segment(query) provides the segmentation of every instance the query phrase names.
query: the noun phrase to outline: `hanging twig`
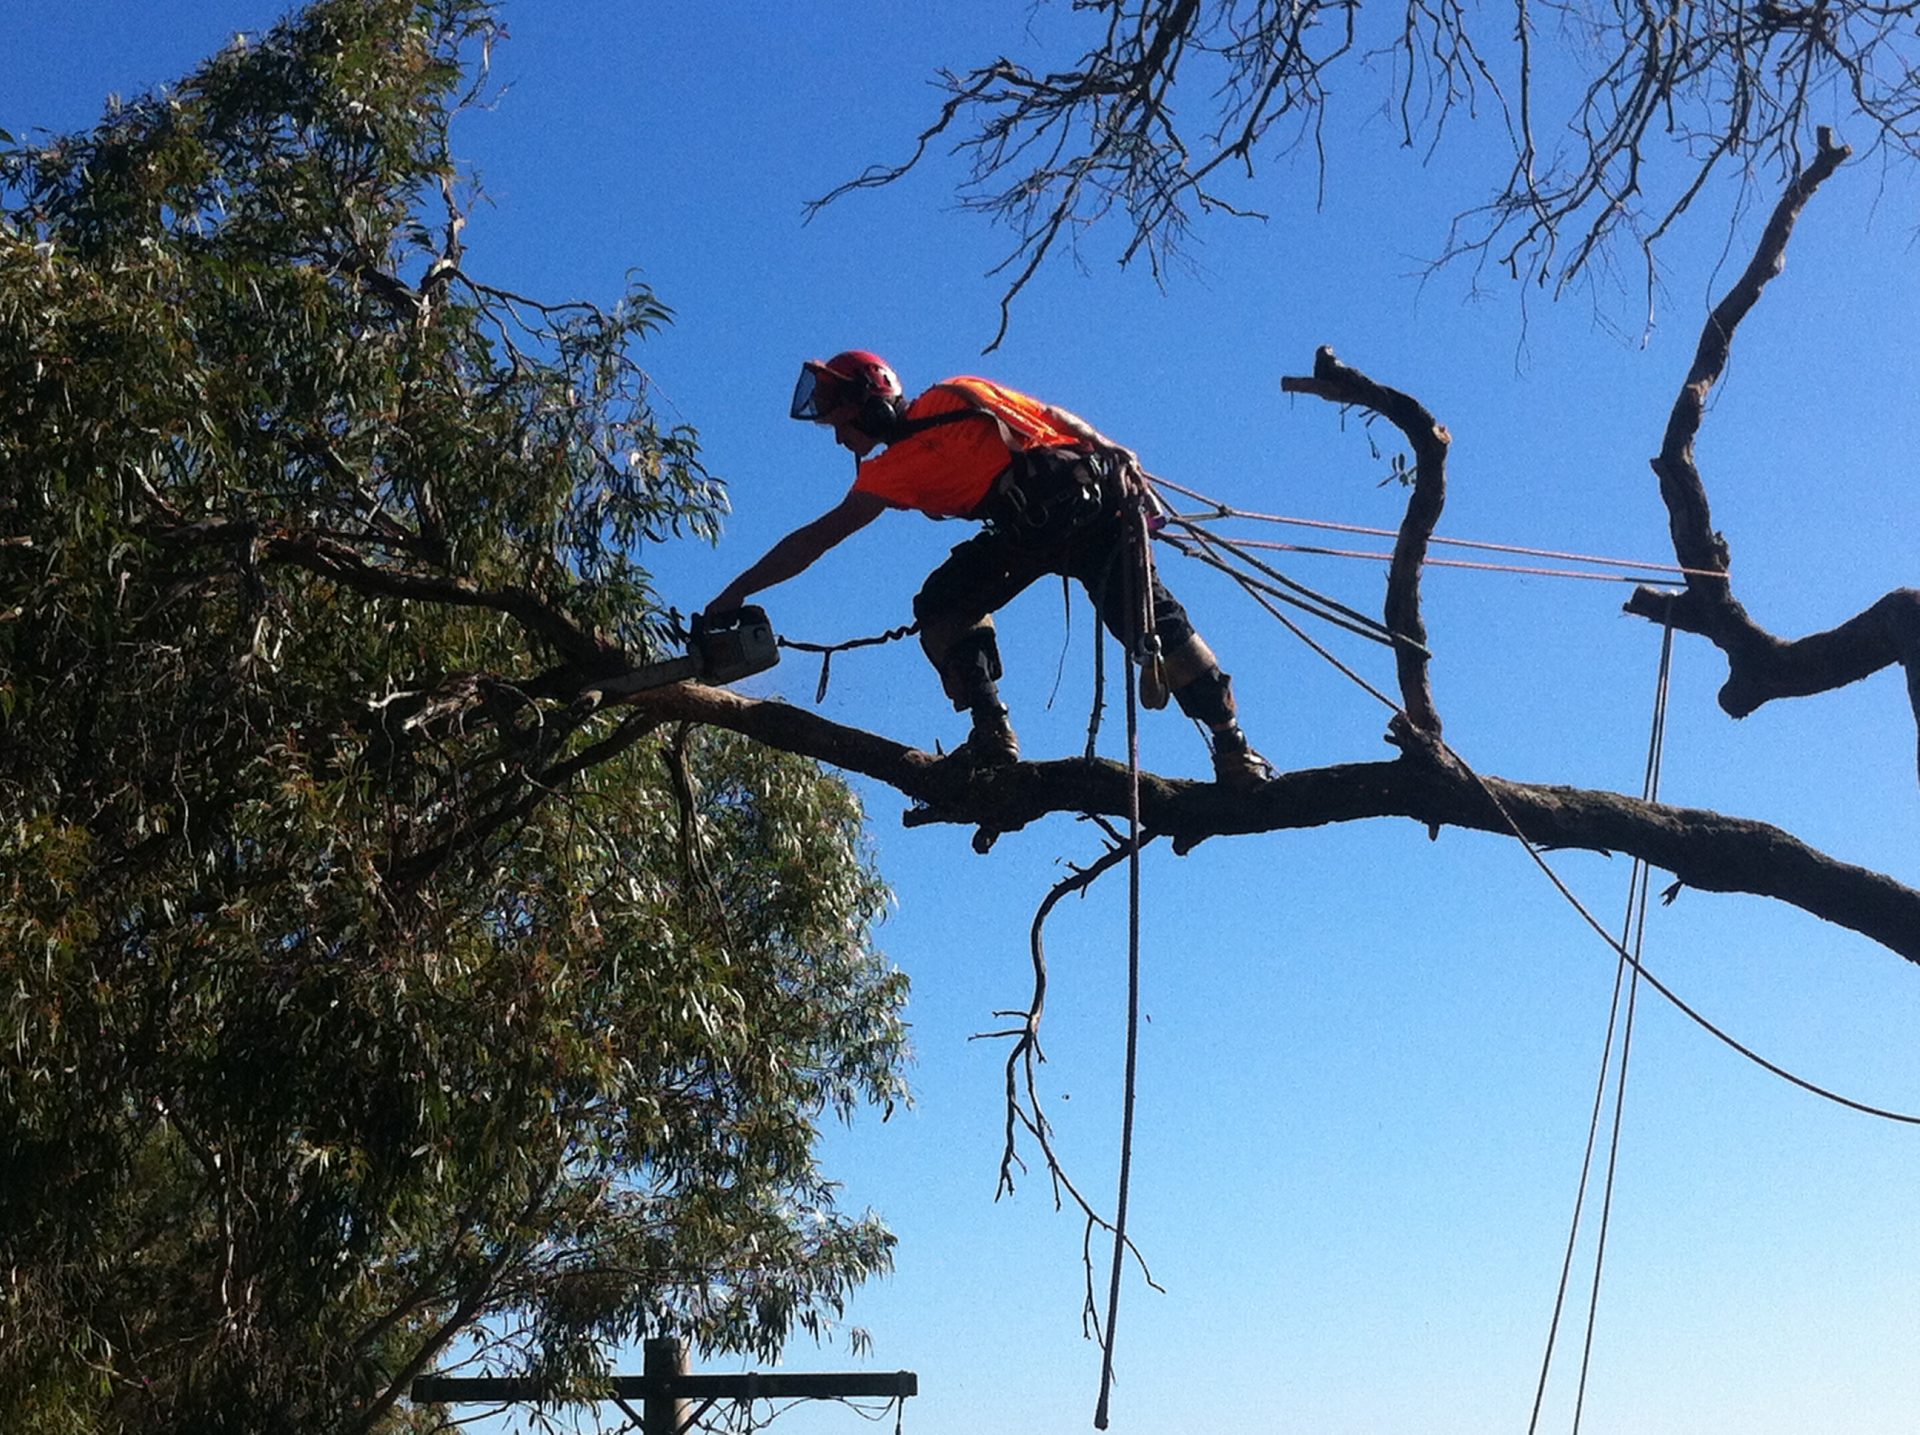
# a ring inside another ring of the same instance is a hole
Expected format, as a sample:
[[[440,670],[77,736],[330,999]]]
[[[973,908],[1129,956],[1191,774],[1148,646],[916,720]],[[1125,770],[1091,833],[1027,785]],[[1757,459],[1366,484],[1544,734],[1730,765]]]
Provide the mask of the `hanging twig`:
[[[1027,1008],[996,1010],[995,1017],[1016,1019],[1016,1026],[976,1034],[972,1040],[1012,1039],[1005,1066],[1005,1139],[996,1196],[1012,1194],[1017,1175],[1029,1170],[1019,1151],[1020,1132],[1025,1131],[1037,1146],[1052,1189],[1056,1210],[1070,1200],[1084,1217],[1083,1256],[1086,1290],[1083,1312],[1089,1334],[1098,1339],[1101,1327],[1094,1302],[1094,1270],[1090,1245],[1094,1231],[1115,1232],[1115,1224],[1099,1212],[1071,1179],[1052,1144],[1052,1130],[1037,1085],[1038,1068],[1046,1059],[1039,1039],[1048,986],[1043,926],[1054,909],[1066,896],[1081,892],[1155,838],[1153,833],[1142,834],[1136,845],[1122,838],[1110,825],[1100,822],[1110,841],[1109,848],[1085,868],[1076,867],[1042,899],[1030,927],[1030,951],[1034,980],[1032,996]],[[1138,1249],[1130,1241],[1125,1244],[1151,1288],[1161,1289]]]

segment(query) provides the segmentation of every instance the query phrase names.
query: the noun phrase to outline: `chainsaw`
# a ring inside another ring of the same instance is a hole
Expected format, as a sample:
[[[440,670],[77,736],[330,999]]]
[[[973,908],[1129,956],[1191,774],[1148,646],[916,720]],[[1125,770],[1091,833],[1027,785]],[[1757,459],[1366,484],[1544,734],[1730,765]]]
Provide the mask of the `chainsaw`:
[[[756,605],[746,605],[714,616],[697,615],[692,619],[687,656],[649,664],[618,674],[582,692],[575,707],[587,711],[634,696],[641,692],[693,679],[722,686],[769,669],[779,662],[778,641],[764,609]]]

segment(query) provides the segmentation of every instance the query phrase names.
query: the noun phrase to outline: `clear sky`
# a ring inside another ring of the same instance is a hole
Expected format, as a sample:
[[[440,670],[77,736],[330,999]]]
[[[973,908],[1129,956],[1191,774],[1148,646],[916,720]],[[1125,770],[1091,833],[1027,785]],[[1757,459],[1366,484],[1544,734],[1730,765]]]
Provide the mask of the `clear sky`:
[[[948,164],[803,222],[802,204],[872,161],[899,157],[936,106],[935,69],[983,60],[1071,17],[1014,0],[866,7],[508,2],[500,103],[461,119],[457,146],[492,198],[470,227],[470,267],[516,289],[612,300],[635,269],[679,315],[641,357],[670,411],[697,426],[737,508],[722,549],[672,552],[658,576],[670,600],[694,609],[785,531],[833,504],[851,477],[846,456],[784,414],[798,360],[858,344],[887,354],[912,388],[978,371],[1083,413],[1162,473],[1246,507],[1391,527],[1404,501],[1358,423],[1278,389],[1321,345],[1424,400],[1455,436],[1444,533],[1586,552],[1671,558],[1648,465],[1721,269],[1744,262],[1709,194],[1671,247],[1661,319],[1645,345],[1609,330],[1634,298],[1548,302],[1451,270],[1419,282],[1486,144],[1465,131],[1427,166],[1398,149],[1355,78],[1337,96],[1323,206],[1309,164],[1275,156],[1239,195],[1269,222],[1213,221],[1166,289],[1116,265],[1113,233],[1037,279],[990,357],[1005,236],[954,210]],[[1385,822],[1222,841],[1146,859],[1145,1006],[1132,1228],[1166,1294],[1129,1285],[1113,1424],[1120,1431],[1470,1432],[1525,1429],[1573,1194],[1614,964],[1517,849],[1492,837]],[[1584,1428],[1593,1432],[1910,1432],[1920,1403],[1911,1321],[1920,1301],[1920,1134],[1822,1104],[1751,1068],[1655,1002],[1643,1003]],[[850,1205],[880,1209],[900,1236],[897,1275],[860,1294],[851,1318],[874,1334],[870,1367],[920,1372],[905,1428],[920,1435],[1087,1428],[1100,1352],[1080,1336],[1080,1224],[1034,1175],[996,1205],[1002,1047],[967,1040],[1027,997],[1026,924],[1051,882],[1100,850],[1088,827],[1056,817],[976,857],[963,829],[902,829],[898,795],[865,786],[873,842],[899,900],[880,936],[912,981],[918,1106],[834,1135],[825,1153]],[[1920,293],[1912,281],[1916,185],[1869,162],[1845,169],[1809,208],[1781,278],[1740,333],[1730,380],[1708,416],[1699,454],[1744,602],[1785,636],[1830,626],[1920,574],[1912,480]],[[1434,569],[1425,580],[1436,694],[1454,746],[1484,772],[1638,792],[1659,633],[1619,612],[1624,586]],[[1781,1063],[1866,1101],[1920,1111],[1920,971],[1847,933],[1761,901],[1688,892],[1651,918],[1646,960],[1707,1014]],[[1664,796],[1778,823],[1833,854],[1920,882],[1915,737],[1897,673],[1732,723],[1712,702],[1725,665],[1700,639],[1677,643]],[[0,129],[73,128],[281,12],[271,0],[10,0],[0,8]],[[1074,1176],[1111,1201],[1124,1015],[1124,879],[1117,874],[1053,918],[1045,1092]],[[1383,712],[1221,583],[1169,560],[1168,576],[1234,674],[1255,743],[1286,768],[1382,757]],[[907,621],[917,582],[964,532],[891,516],[764,601],[789,636],[838,640]],[[1029,756],[1078,752],[1090,703],[1090,614],[1042,584],[1006,612],[1007,692]],[[965,735],[912,644],[840,658],[823,712],[925,746]],[[1609,922],[1624,906],[1627,862],[1569,852],[1555,864]],[[1144,727],[1146,764],[1174,776],[1206,772],[1198,735],[1167,713]],[[1294,574],[1377,612],[1380,567],[1299,557]],[[753,687],[811,703],[817,669],[794,659]],[[790,1369],[854,1367],[845,1348],[794,1348]],[[793,1414],[793,1431],[863,1429],[846,1410]],[[1385,683],[1381,651],[1334,634],[1336,649]],[[1543,1430],[1567,1428],[1571,1383],[1556,1377]]]

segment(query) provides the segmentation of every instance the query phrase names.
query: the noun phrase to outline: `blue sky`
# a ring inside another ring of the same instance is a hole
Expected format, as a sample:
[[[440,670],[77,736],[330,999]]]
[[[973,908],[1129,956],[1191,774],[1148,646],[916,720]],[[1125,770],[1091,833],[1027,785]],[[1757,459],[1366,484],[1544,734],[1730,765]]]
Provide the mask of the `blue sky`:
[[[1420,280],[1487,142],[1465,131],[1427,167],[1393,145],[1356,79],[1336,97],[1324,204],[1315,210],[1311,166],[1276,155],[1239,197],[1272,219],[1211,222],[1165,289],[1114,265],[1116,234],[1034,282],[991,356],[1004,235],[953,209],[949,164],[803,220],[803,201],[906,145],[937,104],[933,72],[1015,48],[1070,17],[1001,0],[920,6],[520,4],[495,64],[508,93],[456,131],[491,200],[470,226],[470,266],[515,289],[611,300],[634,269],[679,315],[641,356],[670,410],[697,426],[737,508],[722,549],[671,552],[657,576],[671,601],[696,608],[781,534],[833,504],[852,476],[846,457],[784,412],[798,360],[858,344],[887,354],[910,387],[980,371],[1083,413],[1163,474],[1246,507],[1391,527],[1403,501],[1357,423],[1278,388],[1320,345],[1421,398],[1454,433],[1445,534],[1607,554],[1671,557],[1648,466],[1720,274],[1748,252],[1707,200],[1676,236],[1658,326],[1639,344],[1633,295],[1551,303],[1451,270]],[[1146,1005],[1132,1227],[1166,1293],[1128,1287],[1114,1429],[1446,1432],[1524,1429],[1570,1209],[1613,962],[1511,843],[1384,822],[1226,841],[1146,859]],[[1657,1003],[1643,1004],[1585,1425],[1590,1432],[1905,1431],[1920,1400],[1909,1327],[1920,1298],[1920,1135],[1820,1104],[1739,1061]],[[1002,1049],[967,1039],[1027,994],[1026,924],[1050,883],[1099,851],[1094,833],[1058,817],[974,856],[964,830],[900,828],[897,795],[865,788],[874,845],[899,898],[881,941],[913,980],[917,1108],[834,1135],[826,1155],[852,1206],[880,1209],[901,1237],[897,1275],[860,1295],[851,1318],[874,1333],[873,1368],[919,1371],[910,1432],[1085,1429],[1100,1359],[1079,1334],[1079,1219],[1055,1212],[1039,1175],[996,1204]],[[1780,279],[1745,326],[1698,448],[1743,601],[1782,635],[1830,626],[1916,576],[1914,184],[1869,162],[1845,169],[1809,208]],[[1659,634],[1618,612],[1624,586],[1436,570],[1425,580],[1436,694],[1454,746],[1480,769],[1508,777],[1638,791]],[[1920,1110],[1920,972],[1849,934],[1764,902],[1689,892],[1651,918],[1647,962],[1723,1026],[1789,1067],[1865,1100]],[[1678,641],[1664,795],[1778,823],[1833,854],[1920,881],[1915,738],[1897,674],[1730,722],[1712,702],[1725,667],[1704,641]],[[254,0],[15,0],[0,10],[0,128],[73,127],[280,13]],[[1124,881],[1118,874],[1055,914],[1044,1090],[1075,1177],[1111,1200],[1124,1003]],[[1167,574],[1234,675],[1255,742],[1286,768],[1381,757],[1382,712],[1218,581],[1174,565]],[[964,532],[891,516],[764,601],[789,636],[837,640],[906,621],[917,582]],[[1059,590],[1040,585],[1006,613],[1007,693],[1030,756],[1077,752],[1090,701],[1089,613],[1076,597],[1059,697],[1047,706],[1064,640]],[[912,644],[839,659],[824,712],[926,746],[964,735]],[[1560,853],[1555,865],[1609,923],[1625,903],[1626,862]],[[1149,767],[1202,775],[1206,752],[1183,720],[1154,716],[1142,735]],[[1377,611],[1379,567],[1299,557],[1295,576]],[[793,659],[754,687],[810,703],[817,669]],[[844,1410],[790,1415],[794,1431],[861,1429]],[[847,1350],[794,1348],[791,1369],[846,1368]],[[1334,634],[1333,647],[1384,683],[1379,651]],[[1566,1428],[1570,1385],[1556,1380],[1544,1429]]]

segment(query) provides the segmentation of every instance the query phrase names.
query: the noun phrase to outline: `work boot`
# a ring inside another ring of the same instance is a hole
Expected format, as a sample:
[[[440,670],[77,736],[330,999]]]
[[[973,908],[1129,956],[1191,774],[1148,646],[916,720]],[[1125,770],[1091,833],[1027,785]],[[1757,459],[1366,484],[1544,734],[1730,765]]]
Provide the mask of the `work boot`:
[[[1020,755],[1018,739],[1011,725],[1007,708],[1000,707],[976,709],[970,736],[950,755],[981,767],[1005,766],[1017,762]]]
[[[1252,748],[1247,736],[1236,722],[1212,733],[1213,746],[1212,757],[1216,782],[1232,791],[1245,792],[1254,790],[1275,779],[1276,773],[1271,764]]]

